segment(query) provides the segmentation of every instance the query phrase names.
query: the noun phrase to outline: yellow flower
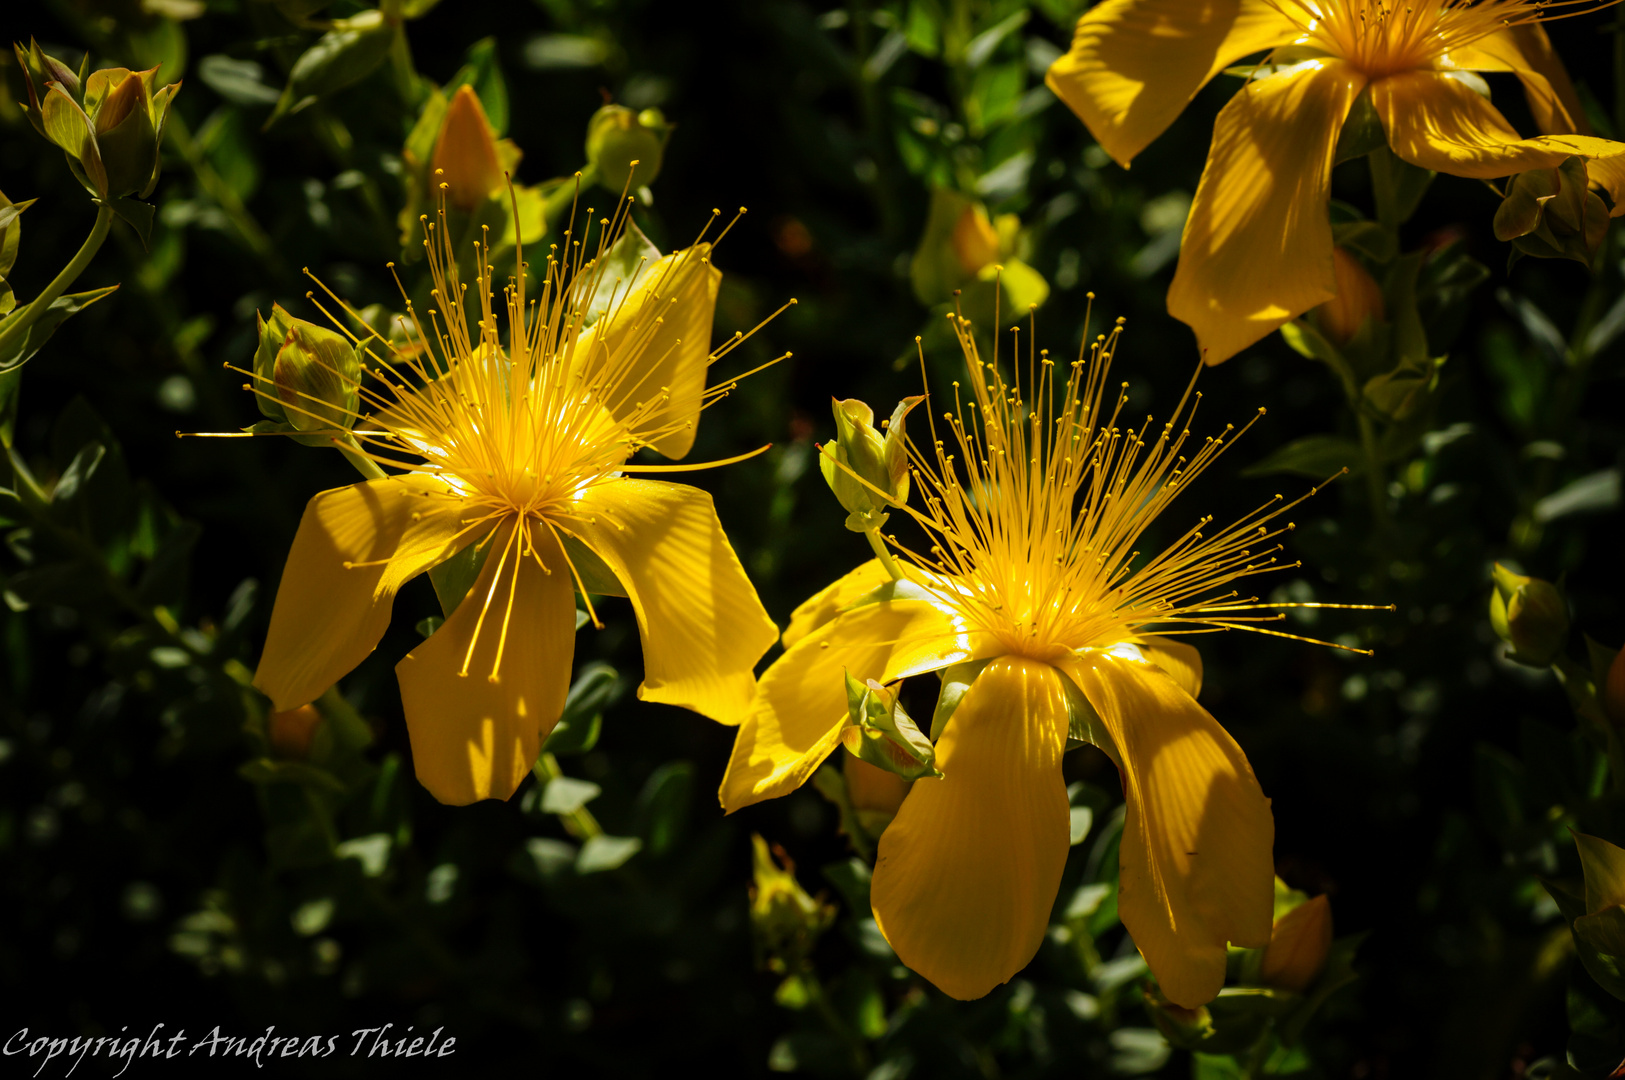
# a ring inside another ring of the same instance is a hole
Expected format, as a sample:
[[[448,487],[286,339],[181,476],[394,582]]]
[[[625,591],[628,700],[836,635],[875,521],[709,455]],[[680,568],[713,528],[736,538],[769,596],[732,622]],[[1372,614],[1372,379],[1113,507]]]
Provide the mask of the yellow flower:
[[[708,349],[719,278],[705,242],[652,262],[632,260],[618,281],[610,242],[625,226],[625,203],[614,222],[606,221],[590,263],[580,242],[548,254],[538,298],[528,294],[522,273],[504,290],[508,341],[499,339],[491,270],[482,257],[474,286],[459,282],[443,216],[426,228],[436,310],[425,320],[407,304],[418,340],[368,365],[355,429],[368,456],[401,472],[316,495],[305,511],[283,575],[255,683],[282,713],[311,701],[370,654],[389,624],[393,597],[404,582],[471,546],[485,559],[475,584],[441,627],[396,665],[418,778],[439,800],[457,804],[512,794],[564,707],[573,654],[576,593],[624,590],[636,614],[644,649],[643,699],[685,706],[725,723],[740,722],[754,691],[752,668],[776,635],[719,524],[710,497],[699,489],[630,475],[692,467],[630,464],[634,452],[647,446],[675,459],[689,452],[699,411],[730,386],[704,388],[707,365],[742,339],[738,333],[714,355]]]
[[[1625,211],[1625,144],[1589,137],[1578,99],[1540,24],[1557,7],[1540,0],[1428,0],[1412,5],[1386,0],[1105,0],[1081,17],[1070,51],[1050,68],[1046,83],[1077,113],[1106,151],[1124,167],[1171,123],[1202,86],[1232,63],[1269,49],[1273,55],[1219,113],[1209,157],[1184,230],[1180,260],[1168,298],[1168,312],[1193,327],[1208,363],[1220,362],[1335,294],[1332,233],[1328,213],[1330,175],[1343,122],[1365,94],[1395,155],[1414,166],[1484,180],[1558,165],[1574,154],[1587,159],[1591,180],[1609,191],[1615,216]],[[1482,72],[1513,72],[1521,81],[1543,136],[1523,140],[1487,99]]]
[[[1245,626],[1263,619],[1229,585],[1272,568],[1276,529],[1265,524],[1289,508],[1277,498],[1228,528],[1213,530],[1205,517],[1159,555],[1140,557],[1149,525],[1239,434],[1232,427],[1192,448],[1187,424],[1200,396],[1190,389],[1167,425],[1119,426],[1125,397],[1103,402],[1117,329],[1059,374],[1047,355],[1023,358],[1013,384],[979,357],[967,321],[954,321],[969,367],[969,395],[955,382],[955,410],[941,414],[930,448],[910,447],[923,513],[904,507],[929,537],[925,555],[897,545],[908,566],[897,582],[872,560],[801,605],[784,634],[785,652],[762,677],[751,713],[741,727],[720,795],[729,812],[792,791],[842,742],[848,714],[844,676],[887,684],[928,672],[941,672],[944,688],[932,725],[938,778],[918,779],[881,838],[872,886],[874,916],[901,960],[955,998],[975,999],[1011,977],[1031,959],[1043,937],[1069,849],[1069,807],[1060,763],[1069,735],[1098,744],[1120,768],[1128,810],[1121,848],[1120,915],[1169,999],[1190,1008],[1212,999],[1224,981],[1227,942],[1262,949],[1270,940],[1273,895],[1272,812],[1240,747],[1196,701],[1203,669],[1196,650],[1162,633]]]

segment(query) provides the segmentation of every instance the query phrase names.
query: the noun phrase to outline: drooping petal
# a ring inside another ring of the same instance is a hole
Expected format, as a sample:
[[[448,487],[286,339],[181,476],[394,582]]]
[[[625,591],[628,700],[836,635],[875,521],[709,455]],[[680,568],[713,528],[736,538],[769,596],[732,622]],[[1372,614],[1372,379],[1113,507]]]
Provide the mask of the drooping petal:
[[[1123,166],[1168,127],[1197,92],[1221,70],[1243,57],[1289,43],[1302,32],[1264,0],[1106,0],[1089,10],[1078,22],[1070,50],[1050,67],[1045,83],[1080,117],[1106,152]]]
[[[891,577],[877,560],[870,560],[832,583],[797,607],[792,613],[790,621],[781,638],[783,645],[790,648],[808,634],[831,621],[846,607],[859,598],[885,584]]]
[[[442,804],[463,805],[486,798],[508,799],[535,762],[542,740],[561,716],[570,681],[575,625],[574,591],[561,548],[544,526],[530,525],[534,553],[524,551],[524,536],[514,542],[512,524],[498,530],[480,575],[467,597],[437,631],[396,665],[417,777]]]
[[[1269,941],[1273,908],[1273,817],[1241,748],[1205,710],[1159,669],[1120,652],[1089,652],[1061,666],[1100,715],[1114,742],[1128,810],[1121,848],[1119,908],[1122,920],[1170,1001],[1191,1009],[1212,1000],[1224,982],[1227,943],[1262,949]]]
[[[790,792],[804,782],[838,743],[848,710],[843,670],[860,680],[875,679],[883,683],[969,659],[996,655],[1000,647],[986,633],[970,631],[953,613],[929,601],[915,599],[870,604],[852,610],[798,641],[772,664],[760,680],[750,714],[740,728],[719,795],[727,812]]]
[[[692,446],[703,397],[711,347],[710,339],[721,274],[710,262],[711,245],[703,243],[663,257],[639,275],[632,291],[610,314],[588,330],[578,348],[589,348],[588,379],[605,378],[600,394],[617,420],[637,414],[634,433],[651,440],[650,445],[669,458],[682,458]]]
[[[414,475],[369,481],[320,493],[307,504],[283,573],[254,685],[271,698],[276,712],[288,711],[313,700],[362,661],[376,646],[389,624],[394,594],[406,581],[440,562],[483,535],[479,528],[457,536],[464,528],[465,505],[436,480]]]
[[[1218,364],[1334,294],[1333,247],[1328,207],[1330,174],[1340,128],[1365,78],[1343,60],[1327,59],[1306,62],[1275,75],[1251,81],[1226,105],[1217,118],[1212,146],[1182,237],[1179,262],[1167,300],[1169,313],[1194,328],[1207,363]]]
[[[1188,643],[1164,637],[1149,637],[1138,645],[1148,660],[1170,676],[1192,699],[1199,698],[1203,677],[1203,662],[1199,651]]]
[[[1574,154],[1586,157],[1589,179],[1607,189],[1613,203],[1612,215],[1625,214],[1625,144],[1585,135],[1552,135],[1523,139],[1488,101],[1465,85],[1438,72],[1413,71],[1383,79],[1372,86],[1371,100],[1383,123],[1391,149],[1403,160],[1427,169],[1475,179],[1494,179],[1539,168],[1553,168]]]
[[[594,486],[579,500],[567,527],[603,561],[625,588],[636,613],[642,641],[645,674],[639,698],[687,707],[724,724],[742,722],[755,692],[754,666],[777,638],[777,628],[766,613],[718,521],[710,495],[693,487],[657,481],[622,479]]]
[[[944,777],[917,780],[894,820],[881,836],[872,885],[872,912],[901,961],[951,996],[965,1001],[983,996],[1027,966],[1044,937],[1069,848],[1068,801],[1060,766],[1068,724],[1062,680],[1050,665],[1007,655],[991,662],[973,682],[937,744],[937,765]]]
[[[1590,134],[1590,126],[1579,98],[1560,59],[1555,52],[1543,27],[1538,23],[1526,23],[1510,27],[1481,39],[1464,48],[1451,50],[1446,59],[1448,66],[1460,70],[1510,72],[1516,74],[1522,83],[1537,125],[1544,134]]]

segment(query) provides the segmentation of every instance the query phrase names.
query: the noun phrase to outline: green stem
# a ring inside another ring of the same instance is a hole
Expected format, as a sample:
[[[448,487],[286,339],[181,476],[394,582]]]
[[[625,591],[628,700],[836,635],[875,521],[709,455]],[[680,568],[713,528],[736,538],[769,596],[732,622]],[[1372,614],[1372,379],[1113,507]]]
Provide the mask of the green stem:
[[[889,550],[879,528],[867,529],[864,534],[880,563],[894,581],[904,581],[904,575]]]
[[[378,464],[360,452],[356,446],[352,436],[347,443],[340,442],[335,438],[334,445],[345,458],[368,480],[384,479],[388,477]]]
[[[797,974],[806,988],[810,1002],[824,1023],[836,1037],[847,1044],[857,1073],[862,1076],[868,1073],[870,1066],[870,1057],[862,1037],[849,1026],[833,1008],[812,965],[803,961]]]
[[[74,257],[40,294],[23,310],[14,314],[0,325],[0,355],[5,355],[7,351],[27,330],[73,283],[88,265],[107,237],[113,214],[110,205],[103,203],[98,208],[95,223],[89,236]]]
[[[1385,533],[1389,525],[1389,518],[1383,466],[1378,448],[1374,426],[1369,416],[1360,411],[1357,402],[1353,402],[1360,433],[1368,497],[1373,520],[1378,529]]]
[[[569,833],[580,840],[587,840],[604,834],[604,830],[593,815],[584,806],[574,811],[557,815]],[[544,752],[539,755],[535,767],[536,773],[550,782],[564,777],[564,773],[553,753]]]

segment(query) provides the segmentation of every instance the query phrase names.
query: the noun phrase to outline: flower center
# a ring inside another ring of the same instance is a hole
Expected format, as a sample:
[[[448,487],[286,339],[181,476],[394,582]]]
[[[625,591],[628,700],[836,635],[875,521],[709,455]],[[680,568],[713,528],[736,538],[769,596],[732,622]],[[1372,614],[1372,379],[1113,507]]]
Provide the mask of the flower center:
[[[1405,71],[1432,68],[1448,60],[1448,54],[1510,27],[1562,16],[1542,15],[1556,7],[1602,6],[1587,0],[1561,5],[1532,0],[1428,0],[1412,4],[1401,0],[1265,0],[1283,16],[1301,28],[1303,34],[1290,46],[1336,56],[1350,63],[1369,78],[1378,79]]]

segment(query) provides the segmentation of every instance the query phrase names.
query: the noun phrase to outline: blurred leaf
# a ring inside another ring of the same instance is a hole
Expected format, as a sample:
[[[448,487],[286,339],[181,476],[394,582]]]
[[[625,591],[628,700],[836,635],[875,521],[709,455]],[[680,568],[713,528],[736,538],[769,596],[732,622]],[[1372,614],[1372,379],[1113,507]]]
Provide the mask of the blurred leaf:
[[[617,869],[641,850],[642,841],[635,837],[620,837],[607,835],[593,836],[583,844],[576,861],[575,868],[578,874],[585,875]]]
[[[221,97],[235,105],[250,107],[274,104],[280,96],[280,90],[264,82],[264,68],[257,62],[219,54],[202,57],[198,64],[198,77]]]
[[[672,848],[682,836],[687,822],[695,771],[691,763],[680,761],[664,763],[652,773],[641,791],[634,807],[635,830],[642,835],[651,855],[659,856]]]
[[[559,815],[573,814],[602,793],[600,786],[589,781],[561,776],[550,780],[543,791],[541,806],[543,812]]]
[[[140,240],[144,252],[150,250],[150,238],[155,209],[152,205],[133,198],[123,197],[113,200],[108,204],[119,218],[131,226]]]
[[[379,877],[387,866],[392,845],[392,838],[387,834],[379,833],[352,839],[338,844],[334,850],[335,856],[341,859],[355,859],[360,863],[364,874],[369,877]]]
[[[1006,17],[991,27],[979,33],[966,44],[963,56],[964,65],[968,68],[975,69],[985,64],[1005,38],[1025,25],[1030,17],[1030,11],[1021,9]]]
[[[1496,290],[1495,297],[1504,309],[1514,316],[1530,338],[1554,365],[1564,364],[1567,349],[1565,337],[1548,316],[1530,300],[1505,288]]]
[[[286,85],[264,127],[269,127],[284,116],[299,112],[323,98],[328,97],[366,77],[382,64],[394,43],[398,30],[380,11],[372,10],[332,23],[333,27],[295,60]]]
[[[1545,523],[1574,514],[1608,512],[1619,507],[1621,500],[1621,472],[1617,467],[1597,471],[1573,481],[1536,503],[1531,512],[1536,521]]]
[[[1243,469],[1241,475],[1250,477],[1283,474],[1302,476],[1321,482],[1347,468],[1352,474],[1363,459],[1363,453],[1358,445],[1351,440],[1337,436],[1325,435],[1311,435],[1296,440],[1272,452],[1261,461]]]
[[[495,38],[488,37],[477,42],[467,50],[463,67],[458,70],[442,90],[443,95],[448,100],[461,85],[471,85],[479,99],[488,120],[499,137],[507,134],[510,118],[509,98],[505,82],[499,65]]]

